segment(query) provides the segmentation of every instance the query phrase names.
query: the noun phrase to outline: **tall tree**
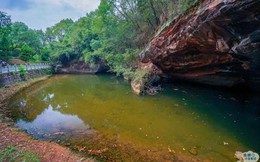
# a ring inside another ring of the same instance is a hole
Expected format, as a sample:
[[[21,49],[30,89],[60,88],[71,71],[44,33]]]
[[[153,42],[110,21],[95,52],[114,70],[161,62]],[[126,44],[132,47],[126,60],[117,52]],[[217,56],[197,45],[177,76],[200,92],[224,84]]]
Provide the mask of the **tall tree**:
[[[35,52],[29,45],[25,44],[21,47],[20,59],[27,62],[28,61],[32,60],[33,58],[33,54],[34,56]]]
[[[11,45],[11,43],[8,36],[10,32],[11,19],[10,16],[9,16],[5,13],[1,11],[0,12],[0,59],[6,61],[8,61],[10,57],[10,53],[9,52]]]

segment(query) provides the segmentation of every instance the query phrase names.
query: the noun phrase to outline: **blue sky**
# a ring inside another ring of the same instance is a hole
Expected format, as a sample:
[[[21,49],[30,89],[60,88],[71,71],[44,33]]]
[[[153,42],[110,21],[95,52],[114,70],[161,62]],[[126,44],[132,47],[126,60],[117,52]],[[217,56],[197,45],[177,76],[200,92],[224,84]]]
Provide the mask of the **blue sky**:
[[[57,23],[61,20],[66,18],[70,18],[76,20],[81,17],[86,15],[86,13],[95,10],[98,6],[101,0],[0,0],[0,11],[3,11],[10,15],[13,21],[20,21],[26,23],[30,28],[35,29],[41,29],[45,30],[47,27],[51,27]]]

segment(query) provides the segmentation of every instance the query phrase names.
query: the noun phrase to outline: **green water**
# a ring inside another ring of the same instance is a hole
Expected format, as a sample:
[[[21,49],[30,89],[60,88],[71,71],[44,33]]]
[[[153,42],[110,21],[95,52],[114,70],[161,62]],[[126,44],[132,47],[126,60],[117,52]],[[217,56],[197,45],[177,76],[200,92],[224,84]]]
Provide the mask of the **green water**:
[[[234,156],[235,151],[246,151],[251,150],[260,153],[260,106],[258,95],[246,95],[213,89],[197,87],[185,85],[165,85],[164,91],[155,96],[137,96],[133,94],[130,85],[126,81],[118,79],[111,75],[58,75],[35,85],[21,92],[12,98],[9,105],[12,111],[17,126],[31,134],[35,137],[40,139],[55,140],[64,140],[86,138],[88,130],[94,130],[95,134],[101,134],[105,136],[109,139],[117,139],[117,142],[125,143],[134,146],[131,148],[142,149],[151,148],[160,155],[167,154],[169,150],[174,150],[176,155],[183,155],[187,157],[192,157],[203,160],[220,161],[235,161]],[[193,155],[188,151],[195,146],[198,155]],[[126,158],[121,160],[128,161]]]

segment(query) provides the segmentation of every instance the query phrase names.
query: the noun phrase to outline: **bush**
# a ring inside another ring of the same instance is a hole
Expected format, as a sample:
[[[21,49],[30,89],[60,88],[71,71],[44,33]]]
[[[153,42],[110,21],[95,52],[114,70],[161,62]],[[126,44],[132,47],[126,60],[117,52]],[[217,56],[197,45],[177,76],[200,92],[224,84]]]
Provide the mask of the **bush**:
[[[25,78],[26,74],[27,74],[25,65],[20,65],[19,70],[20,78],[21,76],[22,80],[26,80],[26,76]]]
[[[145,84],[148,80],[148,79],[150,68],[146,67],[142,69],[138,69],[134,72],[133,79],[134,82],[139,82]]]
[[[52,69],[44,69],[44,73],[48,75],[52,75],[54,72],[55,71],[51,68]]]
[[[122,54],[113,54],[109,53],[105,55],[105,60],[110,68],[111,71],[117,74],[117,76],[122,75],[125,77],[130,78],[134,78],[134,73],[135,67],[137,64],[137,58],[140,52],[140,50],[138,49],[126,49],[124,53]]]

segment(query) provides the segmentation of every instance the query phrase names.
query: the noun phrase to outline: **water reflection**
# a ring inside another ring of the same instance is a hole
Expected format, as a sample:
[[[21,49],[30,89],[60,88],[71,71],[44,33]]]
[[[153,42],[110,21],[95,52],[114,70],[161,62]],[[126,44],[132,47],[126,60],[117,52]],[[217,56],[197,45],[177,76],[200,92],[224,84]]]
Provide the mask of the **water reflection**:
[[[55,94],[53,93],[51,94],[49,94],[46,96],[45,97],[43,100],[45,102],[47,102],[54,98]]]
[[[22,107],[26,107],[27,101],[23,99],[23,100],[20,101],[19,105]]]
[[[259,95],[238,93],[230,93],[226,91],[179,85],[174,85],[164,86],[165,90],[156,96],[144,96],[140,97],[133,94],[130,86],[121,80],[117,81],[109,76],[78,75],[68,76],[59,75],[51,78],[45,82],[35,85],[16,95],[10,102],[9,106],[17,122],[17,126],[27,131],[35,137],[43,139],[51,139],[72,138],[77,137],[82,145],[82,140],[86,141],[84,134],[90,130],[88,124],[100,134],[104,135],[112,140],[116,137],[116,140],[122,143],[128,143],[142,147],[153,148],[163,148],[168,152],[169,148],[173,149],[177,152],[186,153],[190,155],[189,149],[196,147],[198,152],[197,158],[222,161],[232,161],[235,151],[245,151],[252,150],[260,153],[260,141],[255,141],[260,135],[260,126]],[[79,139],[79,134],[83,140]]]
[[[16,124],[16,126],[17,126],[24,130],[28,131],[28,133],[32,134],[37,138],[51,139],[56,138],[61,135],[67,136],[67,137],[71,136],[75,134],[83,133],[90,130],[90,126],[85,124],[77,115],[71,115],[63,114],[60,112],[53,109],[52,105],[49,105],[47,109],[46,109],[40,114],[31,122],[28,122],[22,119],[19,119]]]

